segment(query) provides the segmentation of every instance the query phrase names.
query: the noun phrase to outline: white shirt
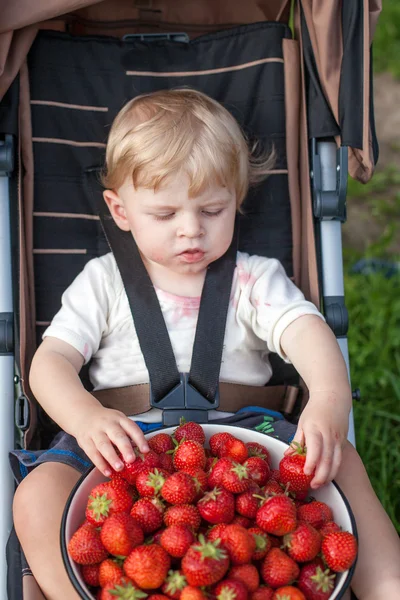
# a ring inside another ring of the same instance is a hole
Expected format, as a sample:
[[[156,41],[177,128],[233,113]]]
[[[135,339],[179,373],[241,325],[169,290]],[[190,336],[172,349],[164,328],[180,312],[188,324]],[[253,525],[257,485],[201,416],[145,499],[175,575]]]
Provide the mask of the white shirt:
[[[149,382],[149,376],[140,347],[125,290],[113,254],[109,253],[99,258],[92,259],[63,294],[61,308],[43,335],[55,337],[68,343],[81,353],[86,363],[91,360],[89,375],[95,390],[126,386]],[[278,260],[238,252],[228,312],[220,376],[221,381],[261,386],[268,382],[272,374],[268,353],[277,352],[286,362],[290,362],[280,346],[281,335],[287,326],[302,315],[311,314],[324,318],[312,303],[306,301],[302,293],[290,280]],[[177,296],[156,288],[157,294],[171,341],[179,372],[188,372],[190,368],[200,297],[189,297]],[[153,409],[140,415],[136,415],[133,419],[150,422],[161,421],[161,410]]]

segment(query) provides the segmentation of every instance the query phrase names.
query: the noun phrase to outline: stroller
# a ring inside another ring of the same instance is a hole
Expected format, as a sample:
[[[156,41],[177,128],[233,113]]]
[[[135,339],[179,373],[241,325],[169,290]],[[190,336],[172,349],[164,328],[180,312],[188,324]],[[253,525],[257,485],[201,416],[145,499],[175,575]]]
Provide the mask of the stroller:
[[[348,321],[344,300],[341,240],[341,224],[346,218],[346,172],[365,183],[369,181],[379,154],[374,130],[370,46],[380,7],[380,0],[341,2],[271,0],[179,2],[168,0],[61,1],[6,3],[2,6],[0,99],[1,273],[1,339],[0,358],[3,405],[0,468],[4,499],[0,538],[4,549],[7,543],[8,575],[5,560],[1,565],[0,593],[11,600],[31,600],[44,598],[29,570],[22,567],[20,547],[12,529],[11,508],[14,485],[8,462],[8,450],[19,446],[31,451],[48,446],[55,433],[54,426],[38,407],[29,388],[28,375],[31,360],[43,332],[59,307],[61,294],[88,261],[109,251],[98,216],[98,191],[93,183],[93,174],[102,163],[108,127],[123,104],[136,95],[157,89],[192,86],[214,97],[232,112],[248,135],[275,146],[278,161],[270,177],[247,196],[240,219],[239,250],[279,259],[306,297],[322,308],[328,323],[333,328],[348,365],[347,334]],[[271,356],[275,374],[268,384],[268,407],[279,410],[295,422],[307,399],[307,391],[292,367]],[[349,439],[354,442],[354,427],[350,424]],[[215,353],[221,359],[222,343]]]

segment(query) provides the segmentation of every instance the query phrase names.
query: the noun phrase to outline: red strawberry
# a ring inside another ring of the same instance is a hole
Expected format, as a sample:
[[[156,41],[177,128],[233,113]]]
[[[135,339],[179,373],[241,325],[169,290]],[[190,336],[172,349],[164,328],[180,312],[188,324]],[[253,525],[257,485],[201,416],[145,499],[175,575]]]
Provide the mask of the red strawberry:
[[[188,469],[195,467],[202,469],[204,468],[206,461],[205,451],[201,444],[195,441],[190,440],[181,442],[175,451],[173,460],[175,469],[185,471],[187,467]]]
[[[205,436],[203,428],[198,423],[192,422],[185,422],[185,420],[182,416],[180,426],[175,430],[174,435],[175,438],[179,443],[183,440],[192,440],[197,442],[203,446],[205,442]]]
[[[158,433],[148,440],[148,445],[155,453],[159,455],[165,453],[170,450],[174,450],[174,445],[172,437],[168,434],[164,433]]]
[[[287,546],[289,556],[297,562],[303,563],[313,560],[319,552],[321,547],[321,534],[307,522],[299,522],[296,529],[292,532],[285,535],[283,539],[285,548]]]
[[[267,533],[258,527],[253,527],[248,529],[248,532],[252,534],[255,540],[256,546],[252,556],[252,560],[259,560],[265,557],[268,552],[272,546],[271,541]]]
[[[157,495],[160,491],[164,484],[169,474],[163,469],[153,467],[155,468],[143,468],[138,474],[136,480],[136,487],[141,497],[153,497]]]
[[[206,535],[207,539],[211,541],[215,541],[217,539],[221,539],[221,537],[222,533],[227,526],[227,524],[221,523],[216,525],[215,525],[210,528]]]
[[[211,491],[206,493],[197,505],[200,514],[203,519],[212,524],[223,523],[230,523],[234,516],[235,501],[232,493],[225,489],[216,487]]]
[[[256,544],[253,535],[250,533],[242,526],[234,524],[230,524],[221,532],[221,543],[227,550],[232,563],[236,565],[249,563],[256,548]]]
[[[278,588],[275,592],[273,596],[273,600],[307,600],[304,594],[297,588],[293,586],[285,586]]]
[[[84,581],[89,585],[93,587],[99,587],[99,571],[100,567],[99,563],[94,565],[81,565],[81,573]]]
[[[254,456],[247,459],[243,465],[247,467],[249,474],[250,478],[254,481],[260,486],[266,485],[270,475],[270,469],[268,464],[266,461],[259,457]]]
[[[278,548],[272,548],[265,557],[261,567],[261,575],[265,582],[273,588],[277,588],[282,586],[289,585],[298,577],[300,570],[296,562]]]
[[[286,493],[280,484],[280,483],[273,479],[271,479],[263,486],[263,491],[266,496],[280,495],[284,495]]]
[[[183,557],[191,545],[195,542],[195,538],[191,529],[184,525],[172,525],[164,530],[160,538],[160,544],[171,556],[180,558]]]
[[[129,512],[132,505],[132,499],[127,490],[122,488],[116,489],[110,485],[110,482],[100,484],[93,488],[89,496],[85,513],[86,519],[94,525],[99,527],[103,524],[107,517],[116,512]]]
[[[282,536],[295,530],[297,524],[296,513],[296,508],[292,500],[286,496],[275,496],[266,500],[266,501],[259,509],[256,516],[256,524],[263,530],[277,536]]]
[[[249,457],[258,457],[266,461],[270,467],[271,461],[270,454],[268,449],[263,445],[257,442],[248,442],[244,445],[246,445],[248,452]]]
[[[301,569],[297,584],[309,600],[328,600],[331,596],[334,586],[334,582],[336,575],[330,571],[330,570],[320,566],[314,561],[303,566]]]
[[[233,464],[231,460],[227,458],[219,459],[214,463],[208,474],[208,479],[207,484],[210,490],[217,486],[219,487],[222,486],[222,479],[224,474],[227,470],[231,469]]]
[[[213,456],[219,456],[219,451],[221,447],[225,444],[227,440],[233,438],[233,437],[230,433],[226,432],[221,432],[212,435],[209,440],[210,449]]]
[[[170,597],[166,595],[159,593],[154,593],[156,594],[152,594],[147,597],[147,600],[170,600]]]
[[[99,563],[107,557],[108,553],[101,542],[99,530],[90,523],[83,523],[74,534],[68,544],[68,552],[72,559],[77,563],[83,565],[87,565]]]
[[[206,600],[206,596],[204,592],[199,588],[192,586],[187,586],[187,587],[183,589],[180,600]]]
[[[274,591],[273,590],[273,589],[264,585],[261,585],[256,591],[251,594],[250,599],[251,600],[272,600]]]
[[[194,502],[202,497],[205,492],[207,488],[207,484],[208,478],[206,473],[204,470],[195,468],[187,468],[185,472],[193,477],[194,482],[196,487],[196,491],[197,493]]]
[[[124,575],[122,568],[118,562],[114,560],[109,558],[101,562],[99,566],[99,583],[100,587],[104,587],[108,584],[115,584],[120,582]]]
[[[135,484],[138,473],[144,468],[159,467],[160,463],[158,456],[153,450],[151,450],[145,454],[141,453],[135,446],[134,451],[136,457],[134,462],[130,463],[126,463],[121,457],[124,467],[119,473],[122,477],[126,479],[131,485]]]
[[[222,477],[222,484],[224,488],[231,492],[235,494],[243,492],[249,488],[250,482],[250,476],[249,471],[246,466],[239,463],[232,462],[230,468],[225,470]]]
[[[115,600],[117,597],[122,598],[129,598],[129,600],[139,600],[145,598],[147,594],[135,586],[132,581],[125,577],[118,583],[114,584],[111,583],[106,585],[101,591],[100,596],[99,595],[100,600]]]
[[[333,515],[331,510],[329,506],[322,502],[318,501],[312,501],[298,508],[298,519],[310,523],[314,528],[319,529],[326,522],[333,520]]]
[[[191,546],[182,560],[181,566],[189,584],[196,587],[211,585],[222,579],[229,567],[229,560],[228,555],[225,549],[220,547],[218,541],[212,542],[206,541],[203,535],[199,535],[199,542]]]
[[[213,596],[218,600],[228,600],[233,598],[235,600],[248,600],[248,591],[246,587],[242,581],[237,580],[228,578],[221,581],[214,587],[213,592]]]
[[[325,523],[319,529],[319,533],[320,533],[322,537],[324,537],[329,533],[331,533],[341,531],[341,529],[338,524],[333,521],[329,521]]]
[[[270,474],[270,479],[272,479],[278,482],[280,482],[280,473],[279,469],[271,469]]]
[[[121,489],[129,490],[131,487],[128,481],[121,476],[119,472],[113,472],[111,476],[110,483],[109,481],[110,486],[114,488],[115,489]]]
[[[255,519],[259,507],[259,503],[258,499],[254,497],[254,493],[251,491],[245,491],[235,497],[235,508],[238,513],[242,515],[251,519]]]
[[[304,474],[304,468],[306,460],[306,447],[294,442],[290,445],[294,452],[288,455],[285,455],[279,464],[280,481],[284,486],[288,485],[288,490],[295,493],[307,491],[314,476],[315,470],[309,475]]]
[[[191,504],[197,495],[196,485],[192,476],[184,472],[178,472],[169,476],[166,480],[161,490],[161,494],[164,499],[171,504]]]
[[[168,526],[178,524],[187,526],[195,531],[200,527],[201,520],[201,516],[197,507],[192,505],[176,505],[168,508],[164,515],[164,523]]]
[[[148,545],[142,545],[135,548],[133,550],[125,560],[124,565],[124,571],[140,588],[149,589],[156,589],[160,587],[166,578],[170,565],[170,558],[167,552],[158,544],[152,544]]]
[[[321,547],[322,556],[328,567],[335,572],[342,572],[347,570],[351,567],[355,560],[357,555],[357,541],[354,535],[346,531],[337,532],[331,533],[324,537]]]
[[[249,592],[253,592],[259,587],[260,579],[258,571],[256,567],[252,564],[243,564],[239,565],[233,566],[230,570],[227,575],[229,579],[235,579],[241,581],[247,588]]]
[[[170,454],[163,453],[158,455],[160,464],[160,468],[161,468],[170,473],[174,473],[175,469],[173,461],[173,458],[171,454]]]
[[[180,600],[181,595],[182,591],[187,585],[187,581],[182,571],[178,570],[176,571],[170,570],[166,579],[164,583],[161,588],[163,592],[168,598],[172,598],[174,600]]]
[[[248,452],[247,448],[244,443],[240,440],[234,437],[230,438],[220,447],[219,453],[221,458],[229,458],[234,461],[239,463],[243,463],[248,457]]]
[[[161,527],[163,523],[163,519],[164,507],[161,501],[156,498],[149,499],[147,498],[142,498],[133,504],[130,515],[139,523],[145,534],[152,533]]]
[[[238,524],[247,529],[250,527],[253,522],[254,521],[250,519],[239,514],[236,514],[231,522],[231,524]]]
[[[142,544],[144,540],[144,534],[142,529],[133,517],[126,513],[115,513],[106,520],[101,530],[100,537],[103,544],[110,554],[117,556],[127,556],[135,546]]]

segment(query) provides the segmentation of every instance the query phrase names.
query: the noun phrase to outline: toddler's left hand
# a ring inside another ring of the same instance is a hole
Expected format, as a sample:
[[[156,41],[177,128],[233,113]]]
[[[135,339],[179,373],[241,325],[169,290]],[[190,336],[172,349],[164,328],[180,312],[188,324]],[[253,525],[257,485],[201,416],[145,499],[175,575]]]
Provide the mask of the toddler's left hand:
[[[310,393],[310,398],[300,417],[297,430],[293,441],[307,445],[307,455],[304,470],[305,474],[311,474],[315,467],[315,473],[311,483],[311,488],[315,489],[333,480],[339,469],[342,457],[342,449],[347,437],[349,415],[348,402],[343,402],[333,393],[323,391]],[[293,451],[289,448],[284,454],[289,454]]]

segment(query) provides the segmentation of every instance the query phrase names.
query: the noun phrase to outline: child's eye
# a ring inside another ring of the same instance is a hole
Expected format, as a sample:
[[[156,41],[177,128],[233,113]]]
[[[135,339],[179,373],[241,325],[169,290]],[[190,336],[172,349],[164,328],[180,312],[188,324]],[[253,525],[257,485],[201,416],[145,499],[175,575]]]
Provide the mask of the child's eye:
[[[215,211],[208,211],[204,210],[203,213],[204,215],[212,217],[217,216],[221,213],[223,209],[219,209]]]
[[[174,217],[175,213],[168,213],[170,214],[160,215],[154,215],[154,218],[159,221],[163,221],[168,220]]]

